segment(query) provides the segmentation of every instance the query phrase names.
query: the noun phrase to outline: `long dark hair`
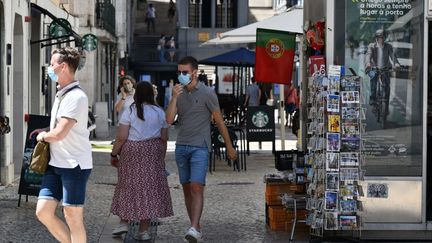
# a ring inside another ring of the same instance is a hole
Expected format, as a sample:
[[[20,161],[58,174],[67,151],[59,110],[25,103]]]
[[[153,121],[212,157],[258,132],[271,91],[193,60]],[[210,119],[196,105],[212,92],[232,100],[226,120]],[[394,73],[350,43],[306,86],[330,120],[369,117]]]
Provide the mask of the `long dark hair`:
[[[134,102],[131,106],[135,105],[137,110],[137,115],[139,119],[144,120],[144,112],[143,105],[146,104],[157,106],[157,104],[155,103],[153,87],[151,83],[144,81],[142,81],[137,83],[135,92],[134,97]]]

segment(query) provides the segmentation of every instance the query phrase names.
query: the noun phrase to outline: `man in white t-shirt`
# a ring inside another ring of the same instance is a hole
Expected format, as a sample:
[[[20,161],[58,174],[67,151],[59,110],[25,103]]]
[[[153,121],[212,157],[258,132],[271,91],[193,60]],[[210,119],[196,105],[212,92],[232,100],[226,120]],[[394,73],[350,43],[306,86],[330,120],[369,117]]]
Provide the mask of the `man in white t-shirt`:
[[[87,238],[83,220],[83,208],[85,196],[86,186],[92,167],[92,154],[87,127],[88,113],[88,99],[85,93],[79,86],[79,82],[74,79],[75,73],[79,64],[80,54],[77,49],[70,47],[53,50],[50,65],[48,69],[48,74],[51,80],[58,83],[58,89],[51,113],[50,127],[48,131],[36,130],[31,134],[38,133],[37,140],[48,142],[50,146],[50,161],[47,169],[43,177],[36,210],[37,217],[48,229],[53,236],[60,242],[86,242]],[[60,201],[63,201],[66,224],[56,215],[56,209]]]

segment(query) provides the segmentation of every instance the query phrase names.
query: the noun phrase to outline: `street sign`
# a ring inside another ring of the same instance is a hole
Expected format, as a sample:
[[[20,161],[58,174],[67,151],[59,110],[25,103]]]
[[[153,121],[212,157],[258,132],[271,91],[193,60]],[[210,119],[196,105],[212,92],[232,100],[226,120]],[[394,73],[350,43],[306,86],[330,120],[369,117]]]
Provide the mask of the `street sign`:
[[[98,39],[95,35],[91,34],[87,34],[82,37],[82,41],[83,49],[87,51],[92,51],[96,49],[97,49],[98,43]]]
[[[49,26],[49,36],[53,38],[59,37],[66,36],[70,35],[71,25],[66,19],[60,18],[57,20],[63,24],[63,25],[68,27],[67,29],[65,28],[57,22],[55,21],[51,22]]]

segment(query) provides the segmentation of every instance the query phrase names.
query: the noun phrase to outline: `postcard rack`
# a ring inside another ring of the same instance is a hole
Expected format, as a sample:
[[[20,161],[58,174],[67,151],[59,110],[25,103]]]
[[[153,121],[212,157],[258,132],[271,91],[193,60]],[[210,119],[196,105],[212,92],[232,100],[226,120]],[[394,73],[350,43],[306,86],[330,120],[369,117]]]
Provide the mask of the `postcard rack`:
[[[309,196],[307,204],[308,215],[307,222],[310,226],[310,234],[321,237],[332,233],[336,234],[338,230],[345,235],[351,231],[351,236],[361,236],[361,220],[362,204],[360,199],[363,194],[359,181],[363,180],[364,171],[362,169],[363,159],[361,134],[365,131],[362,122],[365,118],[361,88],[361,78],[357,76],[344,76],[344,70],[343,66],[330,65],[326,76],[324,71],[316,72],[308,79],[307,108],[307,149],[308,153],[305,157],[305,163],[310,166],[307,175],[307,192]]]

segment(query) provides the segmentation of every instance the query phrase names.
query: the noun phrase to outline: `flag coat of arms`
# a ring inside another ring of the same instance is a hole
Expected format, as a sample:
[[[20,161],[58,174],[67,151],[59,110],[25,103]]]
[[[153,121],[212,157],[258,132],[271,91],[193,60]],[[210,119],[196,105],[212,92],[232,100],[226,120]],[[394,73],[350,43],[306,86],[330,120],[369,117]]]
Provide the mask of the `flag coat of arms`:
[[[289,84],[291,83],[296,41],[296,35],[293,33],[281,31],[257,28],[256,45],[255,75],[255,79],[259,82],[265,82],[272,83]]]

